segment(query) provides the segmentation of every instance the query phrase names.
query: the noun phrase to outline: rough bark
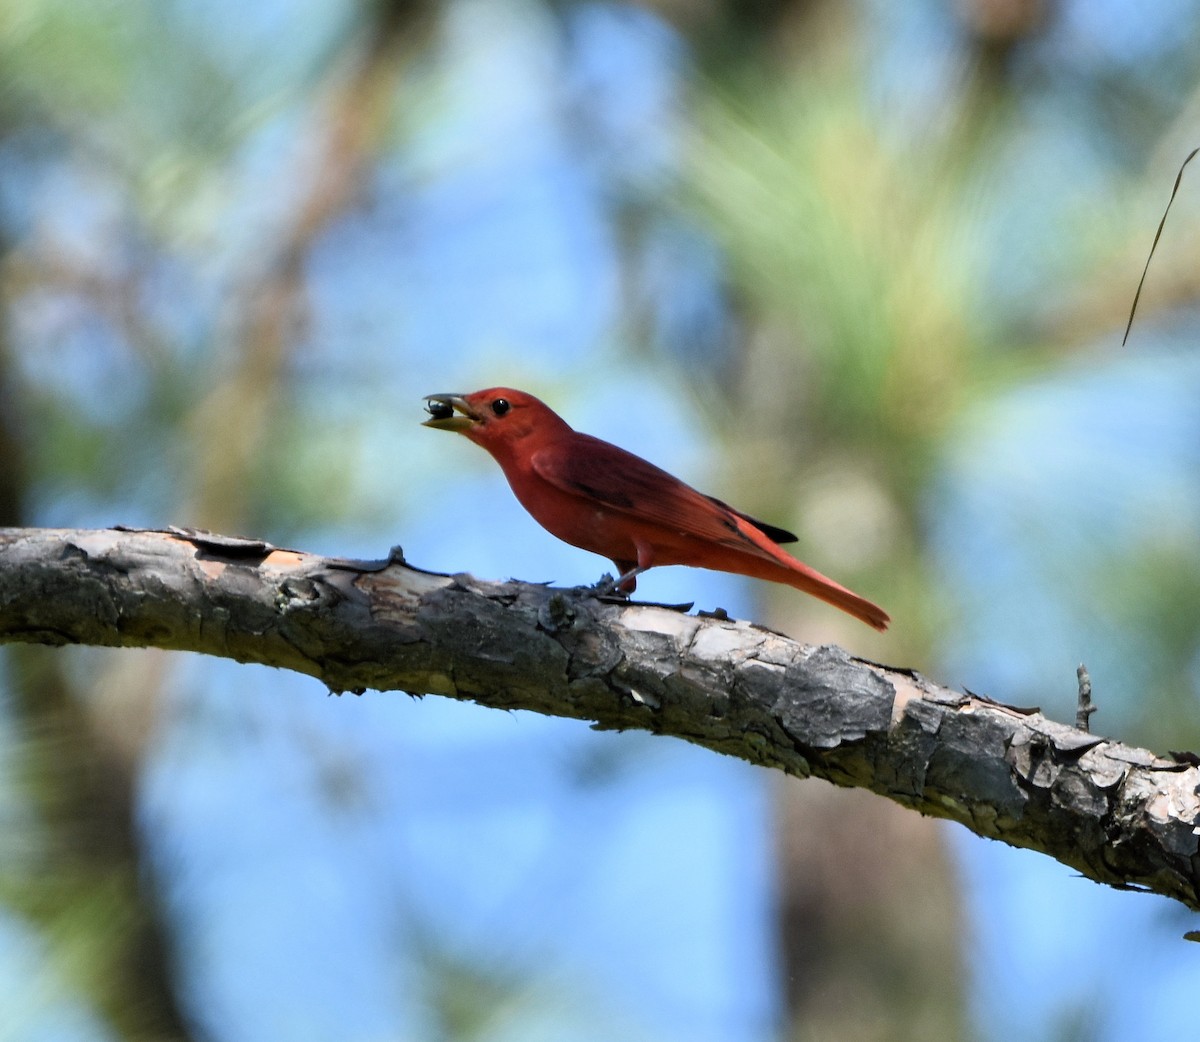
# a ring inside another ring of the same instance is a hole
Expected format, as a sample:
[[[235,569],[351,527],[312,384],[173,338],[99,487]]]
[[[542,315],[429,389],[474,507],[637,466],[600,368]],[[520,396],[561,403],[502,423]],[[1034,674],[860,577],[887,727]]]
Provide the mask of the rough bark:
[[[747,622],[691,616],[660,606],[608,603],[584,591],[427,573],[402,563],[341,561],[212,534],[182,531],[0,529],[0,641],[174,648],[271,665],[318,677],[331,691],[404,690],[593,721],[598,729],[640,729],[676,737],[767,767],[870,790],[926,814],[958,821],[980,835],[1046,853],[1099,883],[1160,893],[1200,911],[1200,767],[1187,756],[1178,762],[1049,720],[1041,714],[942,687],[909,670],[865,662],[834,646],[811,647]]]

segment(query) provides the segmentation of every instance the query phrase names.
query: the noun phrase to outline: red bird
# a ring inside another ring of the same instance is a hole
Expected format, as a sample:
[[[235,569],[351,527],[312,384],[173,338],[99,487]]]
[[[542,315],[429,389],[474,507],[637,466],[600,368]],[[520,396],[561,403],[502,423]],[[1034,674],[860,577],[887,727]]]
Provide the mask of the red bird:
[[[754,519],[693,488],[645,460],[605,441],[577,432],[540,400],[519,390],[497,387],[466,394],[427,395],[428,427],[459,432],[488,451],[497,460],[518,500],[546,530],[568,543],[611,559],[619,573],[614,586],[626,594],[636,589],[636,576],[655,565],[687,565],[729,572],[786,584],[819,598],[882,631],[891,619],[882,609],[787,554],[778,544],[797,540],[793,534]]]

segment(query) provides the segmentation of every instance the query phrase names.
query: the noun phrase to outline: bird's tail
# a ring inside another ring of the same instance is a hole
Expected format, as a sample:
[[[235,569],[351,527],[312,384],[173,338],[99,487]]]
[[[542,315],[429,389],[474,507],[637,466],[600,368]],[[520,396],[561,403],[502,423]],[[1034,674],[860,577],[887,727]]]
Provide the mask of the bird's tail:
[[[880,631],[885,631],[890,623],[890,615],[879,606],[855,593],[783,551],[780,547],[764,539],[760,542],[755,541],[761,552],[744,554],[737,567],[729,570],[736,570],[755,577],[786,584],[821,600],[849,614]]]
[[[855,617],[879,631],[885,631],[890,623],[890,616],[882,608],[832,580],[799,561],[792,559],[792,564],[786,568],[786,577],[782,581],[815,597]]]

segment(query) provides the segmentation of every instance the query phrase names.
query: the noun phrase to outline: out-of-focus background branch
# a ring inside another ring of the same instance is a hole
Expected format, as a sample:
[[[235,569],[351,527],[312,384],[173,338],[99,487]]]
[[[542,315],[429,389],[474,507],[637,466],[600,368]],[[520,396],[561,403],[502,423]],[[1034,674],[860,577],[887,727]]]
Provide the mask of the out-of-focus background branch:
[[[1154,264],[1129,349],[1116,349],[1128,305],[1179,160],[1198,142],[1197,15],[1189,6],[995,0],[624,4],[547,0],[188,2],[0,3],[0,525],[206,524],[333,553],[378,556],[398,541],[418,565],[590,582],[604,563],[556,543],[525,518],[482,453],[417,428],[421,394],[508,382],[541,394],[576,425],[627,446],[801,536],[800,555],[888,607],[897,625],[880,638],[789,592],[681,569],[647,575],[645,595],[755,616],[811,642],[827,639],[1070,716],[1077,662],[1089,663],[1101,709],[1094,728],[1158,750],[1200,745],[1200,363],[1194,350],[1200,193],[1185,182]],[[1111,899],[1063,873],[821,783],[788,783],[667,743],[426,703],[330,700],[301,680],[184,659],[6,648],[1,659],[0,1042],[11,1037],[260,1039],[266,1037],[521,1039],[1099,1038],[1178,1030],[1200,974],[1174,909]],[[1122,968],[1071,977],[1060,965],[1100,946],[1128,953]]]

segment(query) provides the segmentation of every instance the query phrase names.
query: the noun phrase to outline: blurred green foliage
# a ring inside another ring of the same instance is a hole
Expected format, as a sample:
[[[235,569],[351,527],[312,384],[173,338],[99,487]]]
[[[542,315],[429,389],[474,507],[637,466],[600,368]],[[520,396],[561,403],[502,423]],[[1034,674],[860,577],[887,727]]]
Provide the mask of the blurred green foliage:
[[[685,243],[666,265],[661,300],[629,286],[592,356],[670,358],[729,446],[728,481],[740,505],[799,528],[803,554],[842,565],[838,577],[879,596],[899,622],[888,654],[975,664],[1002,657],[1016,686],[1063,685],[1022,664],[1030,649],[982,634],[1031,597],[1070,616],[1068,657],[1099,633],[1124,635],[1119,665],[1144,707],[1124,716],[1156,748],[1200,745],[1200,549],[1192,538],[1200,474],[1186,469],[1175,499],[1182,520],[1118,543],[1096,537],[1107,519],[1082,511],[1071,584],[1056,570],[1070,496],[1031,498],[1024,529],[999,533],[1043,561],[1044,587],[990,581],[995,600],[951,589],[937,522],[962,504],[941,494],[956,448],[976,437],[976,476],[1022,493],[1051,444],[1007,453],[985,426],[1021,423],[1020,393],[1078,367],[1123,380],[1111,347],[1200,96],[1193,59],[1200,17],[1141,41],[1136,62],[1075,4],[1015,5],[1038,15],[1000,32],[986,2],[920,6],[913,30],[883,3],[656,4],[627,10],[672,38],[679,111],[653,135],[668,168],[646,176],[601,133],[601,100],[578,86],[579,26],[606,4],[509,3],[501,15],[531,26],[528,62],[544,65],[544,96],[526,103],[571,143],[564,162],[599,200],[609,242],[563,233],[582,252],[613,252],[617,282],[635,283],[664,228]],[[470,91],[504,90],[488,47],[485,7],[467,4],[216,4],[7,0],[0,4],[0,267],[5,314],[0,359],[6,524],[176,523],[210,525],[280,540],[358,534],[383,513],[370,429],[388,424],[391,387],[353,351],[321,342],[323,295],[348,291],[335,277],[361,247],[347,229],[399,209],[397,257],[412,249],[418,193],[440,191],[457,219],[435,229],[447,241],[504,202],[467,188],[435,144],[453,134],[455,56],[480,55]],[[8,907],[41,930],[65,974],[122,1038],[185,1037],[188,988],[165,953],[179,943],[147,865],[135,794],[147,736],[115,742],[108,705],[88,692],[113,674],[109,658],[73,673],[34,649],[5,651],[5,684],[22,821],[8,831],[3,892]],[[1152,273],[1130,352],[1191,317],[1199,285],[1186,231],[1195,212],[1183,197]],[[488,1012],[527,995],[527,983],[455,963],[443,952],[444,972],[429,988],[445,1038],[487,1038]],[[729,327],[710,357],[660,319],[674,297],[698,285],[698,313]],[[407,341],[405,313],[362,335],[395,346],[386,363],[404,375],[446,348]],[[172,683],[170,668],[152,662],[120,682],[149,720]],[[516,272],[534,311],[560,288]],[[572,358],[544,380],[587,384],[589,364]],[[503,334],[475,348],[490,364],[534,365],[506,357]],[[397,509],[416,513],[437,490],[396,489]],[[476,255],[466,248],[453,275],[470,289]],[[1121,699],[1109,676],[1094,673],[1101,704]],[[1152,494],[1132,480],[1113,495],[1134,499]],[[92,816],[108,824],[102,843],[90,832]]]

